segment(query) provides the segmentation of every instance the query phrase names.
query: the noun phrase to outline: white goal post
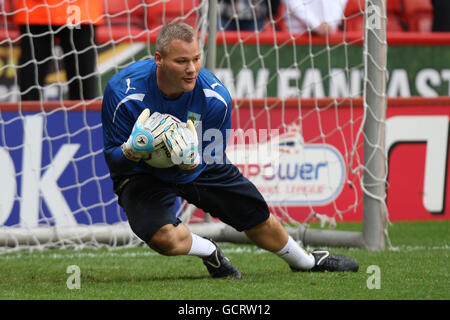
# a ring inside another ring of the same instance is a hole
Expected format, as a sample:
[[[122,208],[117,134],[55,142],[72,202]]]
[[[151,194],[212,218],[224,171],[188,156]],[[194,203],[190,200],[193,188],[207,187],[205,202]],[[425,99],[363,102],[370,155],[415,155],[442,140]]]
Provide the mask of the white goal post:
[[[92,46],[96,53],[98,86],[102,89],[111,75],[134,61],[151,58],[157,33],[164,22],[175,19],[184,20],[198,30],[206,68],[214,71],[233,95],[233,128],[251,142],[245,148],[263,144],[259,136],[253,142],[251,134],[261,129],[269,131],[268,141],[278,141],[284,155],[274,172],[268,173],[261,164],[236,163],[245,175],[254,182],[267,200],[272,213],[279,217],[292,237],[307,247],[341,246],[378,250],[386,248],[388,217],[386,199],[387,177],[387,153],[385,148],[386,84],[387,79],[386,0],[366,0],[358,10],[345,13],[337,33],[319,37],[310,29],[304,34],[291,33],[284,24],[292,13],[283,5],[279,11],[268,12],[263,31],[226,31],[220,23],[221,0],[138,0],[102,0],[105,5],[104,22],[97,29],[98,35]],[[0,200],[0,252],[28,248],[100,247],[135,246],[143,244],[132,232],[112,190],[112,185],[103,159],[100,115],[102,95],[90,100],[66,100],[68,83],[84,77],[67,78],[62,61],[64,54],[55,42],[51,59],[56,61],[42,88],[45,98],[40,101],[20,101],[17,72],[20,67],[18,56],[18,44],[22,38],[11,22],[15,9],[4,4],[0,9],[4,33],[0,32],[0,57],[6,57],[0,65],[0,166],[2,174]],[[221,241],[248,243],[246,236],[177,198],[178,215],[195,233]],[[362,231],[335,231],[334,226],[341,221],[362,221]],[[346,28],[356,19],[362,19],[363,30],[350,31]],[[7,90],[2,90],[2,75],[10,74]],[[234,144],[228,148],[231,156],[240,148]],[[311,228],[311,221],[319,221],[322,228]]]

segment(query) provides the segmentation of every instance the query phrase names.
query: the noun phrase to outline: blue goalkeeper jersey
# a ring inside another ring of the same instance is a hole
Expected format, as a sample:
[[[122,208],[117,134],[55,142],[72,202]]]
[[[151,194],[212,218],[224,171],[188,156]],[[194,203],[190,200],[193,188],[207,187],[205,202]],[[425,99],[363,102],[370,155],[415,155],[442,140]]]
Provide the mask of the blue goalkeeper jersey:
[[[231,107],[232,99],[227,89],[209,70],[202,68],[199,73],[195,87],[192,91],[185,92],[176,99],[170,99],[164,96],[157,86],[155,61],[153,60],[138,61],[117,73],[109,80],[104,93],[102,105],[102,117],[104,148],[104,155],[113,180],[145,172],[149,173],[164,181],[172,183],[187,183],[193,181],[204,169],[206,164],[203,158],[205,149],[219,161],[225,161],[225,149],[227,142],[227,129],[231,129]],[[149,108],[151,113],[155,112],[172,114],[183,122],[192,119],[197,129],[199,140],[199,150],[202,160],[201,164],[192,170],[182,170],[177,166],[169,168],[155,168],[148,165],[143,161],[137,163],[125,158],[120,147],[127,140],[138,117],[145,108]],[[218,129],[221,134],[222,141],[214,138]],[[216,129],[212,134],[208,134],[208,129]],[[202,141],[204,136],[211,141]]]

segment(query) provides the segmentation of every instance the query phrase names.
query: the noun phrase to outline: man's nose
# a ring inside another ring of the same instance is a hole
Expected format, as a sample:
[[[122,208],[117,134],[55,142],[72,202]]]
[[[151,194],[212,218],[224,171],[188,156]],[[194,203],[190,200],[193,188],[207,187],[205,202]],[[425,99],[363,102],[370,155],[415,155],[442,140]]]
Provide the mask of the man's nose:
[[[189,62],[186,68],[186,72],[189,73],[194,73],[195,71],[195,65],[193,61],[192,61],[190,62]]]

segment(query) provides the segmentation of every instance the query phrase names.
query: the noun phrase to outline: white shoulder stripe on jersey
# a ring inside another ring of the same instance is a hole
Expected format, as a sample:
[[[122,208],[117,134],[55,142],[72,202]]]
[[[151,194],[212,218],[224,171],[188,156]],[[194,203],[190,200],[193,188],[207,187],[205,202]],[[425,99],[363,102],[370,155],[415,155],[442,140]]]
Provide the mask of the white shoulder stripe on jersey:
[[[117,105],[115,109],[112,121],[113,124],[115,121],[115,117],[119,107],[124,103],[130,100],[134,100],[143,101],[145,94],[131,94],[122,99]]]
[[[226,110],[225,108],[225,113],[223,118],[221,126],[224,122],[228,111],[228,106],[224,98],[218,93],[217,92],[210,89],[203,89],[204,93],[206,97],[214,97],[216,98],[225,104]]]
[[[227,108],[228,106],[224,98],[218,93],[217,92],[210,89],[203,89],[204,92],[206,97],[214,97],[218,99],[224,103]]]

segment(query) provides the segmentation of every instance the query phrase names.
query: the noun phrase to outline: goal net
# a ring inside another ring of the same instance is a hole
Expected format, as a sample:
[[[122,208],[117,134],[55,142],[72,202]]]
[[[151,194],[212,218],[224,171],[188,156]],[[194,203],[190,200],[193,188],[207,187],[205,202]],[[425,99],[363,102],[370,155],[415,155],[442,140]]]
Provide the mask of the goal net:
[[[388,218],[386,203],[386,155],[384,145],[386,58],[386,5],[384,0],[336,1],[336,8],[322,8],[319,1],[306,0],[281,2],[275,1],[125,0],[77,1],[47,0],[28,10],[19,4],[25,1],[2,0],[0,4],[0,179],[0,250],[57,247],[135,246],[143,244],[131,231],[114,193],[102,150],[101,102],[103,89],[112,75],[135,61],[152,58],[156,36],[163,23],[175,20],[184,21],[198,30],[205,68],[212,69],[229,90],[233,98],[232,120],[233,126],[227,151],[228,156],[257,187],[266,199],[272,212],[283,222],[291,235],[306,245],[350,246],[377,249],[384,248]],[[181,199],[177,199],[178,215],[193,231],[220,241],[247,242],[246,237]],[[338,231],[334,229],[341,221],[364,221],[361,232]],[[64,22],[35,22],[32,12],[37,11],[48,20],[56,8],[64,18]],[[329,10],[328,28],[314,22],[314,15],[327,16],[317,10]],[[50,47],[45,56],[41,54],[45,43],[37,41],[46,38]],[[319,221],[320,228],[310,228],[313,221]]]

